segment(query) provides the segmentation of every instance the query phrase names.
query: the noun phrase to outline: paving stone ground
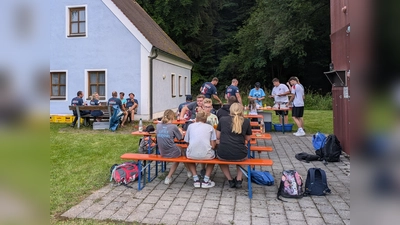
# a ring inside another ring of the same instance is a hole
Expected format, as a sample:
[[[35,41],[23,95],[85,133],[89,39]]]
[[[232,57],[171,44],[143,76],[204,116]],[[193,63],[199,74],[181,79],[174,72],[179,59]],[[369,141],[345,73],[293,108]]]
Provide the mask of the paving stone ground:
[[[215,187],[208,189],[194,188],[192,180],[187,178],[186,171],[181,163],[173,178],[173,183],[168,186],[164,184],[162,179],[157,178],[140,191],[137,190],[137,182],[130,187],[107,185],[86,198],[82,202],[63,213],[61,217],[72,218],[90,218],[98,220],[106,220],[132,222],[147,224],[226,224],[230,225],[235,224],[307,224],[311,225],[332,224],[350,224],[350,162],[348,158],[341,156],[342,162],[329,163],[326,167],[322,162],[318,161],[307,163],[295,160],[295,154],[302,152],[314,153],[310,135],[297,137],[289,133],[284,134],[271,132],[272,140],[264,141],[259,141],[259,145],[273,146],[274,151],[270,153],[261,153],[260,158],[271,158],[275,164],[271,167],[256,168],[260,170],[269,170],[274,176],[276,181],[274,186],[260,186],[253,183],[253,199],[248,199],[247,182],[243,182],[243,189],[231,189],[219,166],[215,166],[211,178],[216,183]],[[284,199],[288,202],[283,202],[276,199],[276,195],[282,170],[293,169],[297,170],[305,180],[308,168],[316,167],[324,169],[327,173],[328,185],[332,192],[330,196],[319,196],[305,197],[301,199]],[[230,166],[231,174],[236,174],[235,166]]]

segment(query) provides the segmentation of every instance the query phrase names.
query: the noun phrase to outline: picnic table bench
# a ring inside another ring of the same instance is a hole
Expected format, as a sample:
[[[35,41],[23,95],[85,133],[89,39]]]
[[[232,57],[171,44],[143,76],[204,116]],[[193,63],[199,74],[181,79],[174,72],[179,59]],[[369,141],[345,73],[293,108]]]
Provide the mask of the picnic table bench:
[[[146,161],[167,162],[172,162],[193,163],[216,164],[237,165],[248,166],[247,174],[248,184],[249,198],[252,199],[252,194],[251,171],[251,166],[272,166],[274,162],[270,159],[261,159],[249,158],[242,161],[226,161],[220,160],[216,158],[209,160],[199,160],[189,159],[184,156],[182,156],[175,158],[165,158],[160,155],[148,154],[128,153],[124,153],[126,154],[121,155],[121,159],[128,160],[137,160],[139,169],[138,180],[138,190],[141,190],[145,185],[146,179],[142,179],[142,161],[148,162]],[[144,169],[151,164],[150,163],[145,163],[146,167]],[[143,180],[143,187],[141,185]],[[156,167],[156,172],[158,169]]]
[[[76,112],[78,119],[78,130],[80,127],[80,119],[83,118],[94,118],[94,117],[90,115],[92,114],[80,115],[80,111],[91,110],[89,111],[95,110],[99,110],[103,111],[104,114],[103,115],[98,117],[99,118],[109,118],[112,113],[112,106],[106,105],[93,105],[95,106],[89,105],[77,105],[75,106],[69,106],[69,110],[76,110]]]

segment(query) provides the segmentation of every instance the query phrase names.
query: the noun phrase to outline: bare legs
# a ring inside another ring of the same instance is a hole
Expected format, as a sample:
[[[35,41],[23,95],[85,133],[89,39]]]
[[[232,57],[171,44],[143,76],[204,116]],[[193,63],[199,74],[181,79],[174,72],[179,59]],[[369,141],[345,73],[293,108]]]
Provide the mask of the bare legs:
[[[229,165],[220,164],[221,171],[223,172],[225,176],[228,180],[232,180],[232,177],[229,170]],[[242,180],[243,173],[242,172],[239,167],[238,165],[237,167],[237,173],[236,180]]]
[[[301,117],[292,117],[298,128],[303,128],[303,118]]]

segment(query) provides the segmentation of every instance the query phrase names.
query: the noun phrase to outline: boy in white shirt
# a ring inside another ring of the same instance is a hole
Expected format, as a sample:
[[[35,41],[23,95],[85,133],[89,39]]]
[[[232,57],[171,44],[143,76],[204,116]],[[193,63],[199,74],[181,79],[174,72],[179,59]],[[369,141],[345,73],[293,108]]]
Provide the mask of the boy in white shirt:
[[[279,80],[280,79],[275,78],[272,80],[274,87],[271,93],[270,98],[274,98],[274,101],[276,105],[280,104],[281,106],[282,107],[288,103],[289,102],[287,94],[288,95],[290,94],[290,90],[289,89],[285,84],[281,84]],[[284,123],[287,124],[288,124],[288,111],[276,111],[276,115],[282,115],[282,112],[284,115]],[[279,116],[280,123],[282,124],[282,118],[283,117]]]
[[[291,86],[291,91],[292,95],[289,101],[286,105],[288,107],[293,101],[292,114],[293,119],[298,127],[298,129],[296,133],[292,133],[296,136],[303,136],[305,135],[303,119],[304,107],[304,98],[303,100],[304,93],[304,89],[302,85],[298,83],[297,77],[292,77],[288,80]]]

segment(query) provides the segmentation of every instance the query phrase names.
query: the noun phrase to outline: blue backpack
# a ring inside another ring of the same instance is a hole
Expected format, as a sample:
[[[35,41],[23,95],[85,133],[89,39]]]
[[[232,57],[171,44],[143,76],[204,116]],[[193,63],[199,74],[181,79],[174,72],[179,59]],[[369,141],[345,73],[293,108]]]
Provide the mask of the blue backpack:
[[[257,184],[261,185],[265,185],[270,186],[274,185],[274,177],[267,171],[265,171],[251,170],[251,181]],[[240,168],[245,176],[247,177],[248,175],[247,171],[244,168],[240,167]]]
[[[312,139],[312,143],[315,150],[320,150],[324,147],[327,137],[323,134],[318,131],[317,133],[313,135]]]
[[[310,168],[308,171],[305,186],[305,191],[304,195],[312,195],[321,196],[332,193],[330,192],[332,191],[328,188],[326,175],[325,171],[319,168]]]

